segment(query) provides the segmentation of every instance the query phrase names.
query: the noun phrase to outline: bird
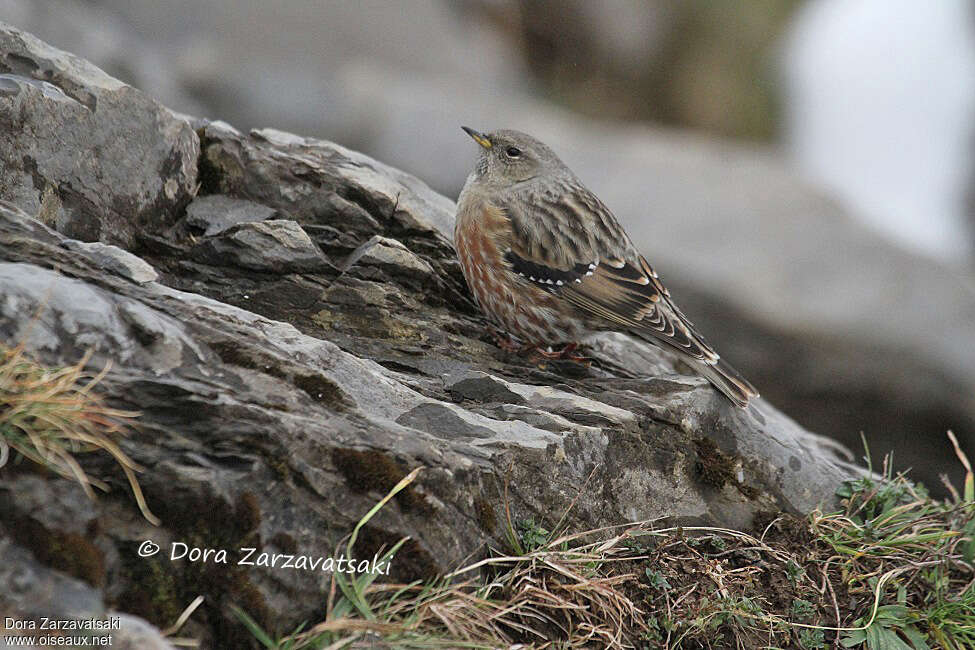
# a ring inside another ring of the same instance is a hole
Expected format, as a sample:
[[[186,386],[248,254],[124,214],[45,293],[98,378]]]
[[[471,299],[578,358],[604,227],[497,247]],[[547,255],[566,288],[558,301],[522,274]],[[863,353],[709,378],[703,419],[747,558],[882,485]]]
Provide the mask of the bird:
[[[507,348],[532,349],[548,357],[582,359],[572,356],[582,339],[597,331],[622,331],[672,352],[692,366],[734,404],[745,409],[759,392],[719,355],[680,310],[659,277],[606,205],[592,193],[546,144],[525,133],[507,129],[483,133],[467,127],[461,127],[480,147],[479,156],[458,198],[453,240],[462,271],[476,304],[503,333],[500,343]],[[553,352],[553,345],[566,344],[560,352]]]

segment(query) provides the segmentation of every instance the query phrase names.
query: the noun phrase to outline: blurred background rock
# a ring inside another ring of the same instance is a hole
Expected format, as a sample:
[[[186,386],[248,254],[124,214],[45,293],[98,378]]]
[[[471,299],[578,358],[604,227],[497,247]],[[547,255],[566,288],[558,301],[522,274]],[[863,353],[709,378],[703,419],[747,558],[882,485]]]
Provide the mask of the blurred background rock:
[[[520,128],[548,141],[619,216],[703,331],[776,404],[803,424],[858,449],[861,430],[878,453],[894,448],[897,468],[915,467],[917,476],[937,490],[941,473],[960,474],[943,433],[953,427],[975,454],[975,92],[975,2],[964,0],[919,3],[908,0],[492,0],[337,1],[177,0],[0,0],[0,18],[93,62],[181,112],[226,120],[241,128],[269,126],[339,142],[409,171],[453,199],[477,153],[457,127]]]

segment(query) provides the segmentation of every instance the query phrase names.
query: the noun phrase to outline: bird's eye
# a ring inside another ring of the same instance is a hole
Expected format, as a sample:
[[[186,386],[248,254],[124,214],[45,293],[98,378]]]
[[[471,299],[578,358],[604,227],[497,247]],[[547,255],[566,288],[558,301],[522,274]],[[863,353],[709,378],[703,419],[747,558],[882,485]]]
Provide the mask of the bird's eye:
[[[508,157],[515,158],[519,157],[522,153],[521,150],[516,147],[511,146],[506,149],[506,153]]]

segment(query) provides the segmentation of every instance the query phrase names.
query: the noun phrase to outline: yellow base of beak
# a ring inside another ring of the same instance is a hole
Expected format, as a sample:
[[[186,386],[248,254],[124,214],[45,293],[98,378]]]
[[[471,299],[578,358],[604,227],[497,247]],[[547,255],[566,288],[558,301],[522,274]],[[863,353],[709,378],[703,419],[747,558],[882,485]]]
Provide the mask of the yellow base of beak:
[[[492,146],[491,141],[483,134],[466,126],[460,127],[481,146],[489,150]]]

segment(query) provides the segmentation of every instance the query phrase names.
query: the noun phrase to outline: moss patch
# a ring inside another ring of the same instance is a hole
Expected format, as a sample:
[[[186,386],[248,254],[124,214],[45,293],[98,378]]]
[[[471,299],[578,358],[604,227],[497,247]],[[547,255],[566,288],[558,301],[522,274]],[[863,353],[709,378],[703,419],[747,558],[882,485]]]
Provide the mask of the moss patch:
[[[390,563],[390,580],[406,583],[418,580],[432,580],[443,572],[443,567],[439,566],[432,556],[414,539],[409,539],[400,549]],[[361,529],[354,551],[356,559],[370,559],[375,555],[381,555],[405,536],[367,525]]]
[[[181,603],[183,599],[183,590],[180,584],[180,577],[166,558],[161,559],[157,556],[127,563],[123,554],[124,569],[130,585],[118,598],[117,607],[124,611],[138,615],[158,625],[165,626],[178,617],[185,605]]]
[[[105,561],[102,553],[86,536],[72,532],[52,531],[39,522],[28,517],[11,514],[3,517],[4,527],[13,540],[22,546],[31,550],[35,558],[41,563],[97,587],[104,587],[106,576]]]
[[[474,498],[474,509],[475,515],[482,529],[486,532],[493,534],[497,527],[497,518],[494,509],[489,501],[481,496]]]
[[[320,375],[311,375],[299,376],[295,375],[292,380],[292,383],[311,397],[314,401],[323,403],[331,408],[345,407],[346,396],[336,383]]]
[[[323,376],[291,373],[285,361],[268,355],[257,350],[243,347],[236,341],[211,342],[210,347],[220,358],[223,363],[263,373],[289,383],[300,389],[317,402],[326,406],[330,409],[339,412],[346,410],[351,404],[351,400],[337,384]]]
[[[720,450],[712,440],[705,438],[700,438],[693,441],[699,458],[695,464],[695,470],[703,483],[719,490],[726,485],[736,483],[734,459]]]
[[[407,471],[388,455],[378,451],[337,448],[332,451],[332,459],[338,471],[342,474],[350,488],[359,493],[379,492],[385,494],[407,475]],[[404,512],[432,513],[432,507],[423,495],[414,489],[412,485],[399,492],[394,498]]]
[[[210,499],[203,495],[174,492],[169,493],[169,498],[159,506],[160,515],[165,525],[179,535],[182,541],[202,547],[229,548],[252,537],[261,522],[260,502],[255,494],[251,492],[242,493],[235,503],[231,504],[219,498]]]
[[[234,551],[243,546],[261,546],[257,531],[261,523],[260,501],[254,493],[244,493],[232,504],[211,495],[173,490],[166,501],[160,500],[159,512],[166,527],[174,532],[173,538],[192,548],[228,550],[228,564],[180,561],[170,562],[164,552],[152,558],[138,558],[134,542],[120,553],[121,570],[128,587],[113,604],[117,608],[140,616],[161,627],[169,626],[197,595],[206,596],[202,617],[209,610],[214,612],[210,620],[218,636],[227,647],[250,647],[252,640],[242,637],[239,628],[228,623],[220,611],[230,603],[245,607],[255,619],[265,623],[270,620],[269,611],[262,595],[250,580],[248,567],[237,566]]]
[[[272,545],[280,549],[286,553],[294,554],[298,552],[297,543],[294,537],[284,532],[278,532],[270,540]]]

